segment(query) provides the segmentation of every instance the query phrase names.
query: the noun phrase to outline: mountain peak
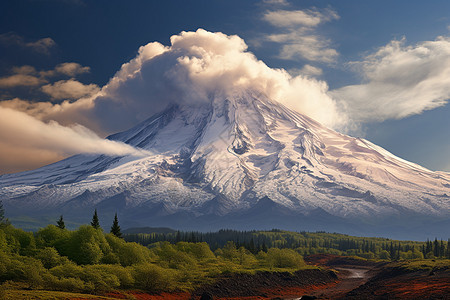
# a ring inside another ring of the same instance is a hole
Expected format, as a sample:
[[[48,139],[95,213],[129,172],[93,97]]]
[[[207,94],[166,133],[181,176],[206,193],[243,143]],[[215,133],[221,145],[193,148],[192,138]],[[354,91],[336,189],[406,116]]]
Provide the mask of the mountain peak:
[[[220,217],[259,207],[270,200],[268,205],[279,213],[285,210],[302,216],[320,209],[326,215],[355,220],[363,218],[374,219],[380,216],[396,215],[406,212],[431,217],[448,218],[450,214],[450,200],[448,196],[450,192],[450,174],[442,172],[437,173],[401,159],[368,141],[344,135],[327,128],[304,115],[295,112],[259,93],[251,91],[243,91],[222,95],[213,95],[208,102],[197,105],[174,105],[129,130],[108,137],[151,152],[147,157],[78,155],[34,171],[0,176],[0,195],[8,206],[19,207],[25,211],[41,201],[46,203],[44,214],[50,210],[58,211],[66,203],[80,199],[88,192],[92,207],[101,202],[103,206],[120,202],[122,209],[132,215],[138,210],[157,210],[157,215],[188,214],[195,218],[213,214]],[[141,211],[139,220],[133,220],[134,224],[148,225]]]

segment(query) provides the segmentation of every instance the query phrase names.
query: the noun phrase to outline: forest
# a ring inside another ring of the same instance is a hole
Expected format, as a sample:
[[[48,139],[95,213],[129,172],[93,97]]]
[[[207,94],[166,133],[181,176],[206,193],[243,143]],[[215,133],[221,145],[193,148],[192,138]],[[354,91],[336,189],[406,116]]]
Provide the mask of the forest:
[[[450,257],[449,242],[440,240],[423,242],[411,241],[398,241],[381,238],[363,238],[334,233],[316,232],[291,232],[275,229],[268,231],[246,231],[224,230],[209,233],[168,230],[160,232],[122,234],[116,215],[108,233],[100,227],[96,210],[89,225],[83,225],[75,230],[67,230],[62,215],[55,225],[49,225],[34,232],[27,232],[10,224],[0,210],[0,298],[4,298],[6,291],[19,282],[21,288],[98,294],[106,291],[135,289],[153,293],[167,291],[191,291],[205,284],[212,283],[217,278],[225,274],[240,273],[254,274],[261,271],[276,272],[293,272],[298,270],[317,267],[305,264],[303,256],[320,253],[352,256],[361,259],[382,260],[386,261],[399,260],[445,259]]]
[[[254,273],[258,271],[286,271],[291,272],[303,268],[312,268],[304,264],[303,257],[293,249],[270,248],[255,254],[243,247],[238,247],[231,241],[213,252],[206,242],[178,242],[174,244],[167,241],[156,242],[146,247],[134,242],[127,242],[112,233],[106,233],[100,228],[89,225],[82,225],[76,230],[67,230],[54,225],[49,225],[34,233],[24,231],[8,224],[3,224],[0,229],[0,282],[9,287],[14,282],[20,282],[26,285],[26,289],[41,289],[89,293],[99,293],[119,289],[138,289],[150,292],[171,291],[175,290],[188,291],[211,281],[220,274],[233,273]]]
[[[383,238],[356,237],[337,233],[315,232],[293,232],[274,229],[268,231],[249,231],[221,230],[217,232],[186,232],[165,230],[165,232],[140,233],[132,233],[123,235],[125,240],[139,243],[146,246],[158,242],[165,241],[176,243],[181,241],[192,242],[206,242],[213,251],[231,241],[238,247],[243,247],[251,253],[256,254],[269,248],[292,249],[303,256],[321,253],[328,254],[357,256],[368,259],[383,259],[388,260],[450,258],[450,239],[446,241],[435,239],[424,242],[416,241],[400,241]]]

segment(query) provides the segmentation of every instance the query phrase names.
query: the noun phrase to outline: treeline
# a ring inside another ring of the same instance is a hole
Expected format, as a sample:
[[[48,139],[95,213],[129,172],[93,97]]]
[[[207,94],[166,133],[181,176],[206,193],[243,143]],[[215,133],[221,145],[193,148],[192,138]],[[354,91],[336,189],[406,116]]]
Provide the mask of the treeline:
[[[154,243],[148,247],[132,242],[127,242],[112,233],[104,233],[94,218],[90,225],[84,225],[75,230],[66,230],[61,218],[56,225],[49,225],[34,233],[19,229],[5,222],[0,224],[0,298],[2,298],[2,282],[21,282],[31,289],[42,289],[75,292],[97,293],[119,289],[137,289],[152,292],[180,290],[189,291],[202,284],[210,282],[220,274],[238,272],[275,271],[294,271],[306,266],[301,255],[292,249],[284,249],[270,248],[255,254],[231,241],[213,251],[206,242],[195,243],[180,241],[174,244],[164,241]]]
[[[322,253],[342,255],[352,255],[370,259],[385,259],[389,260],[435,258],[450,258],[450,241],[437,240],[424,242],[406,241],[399,241],[382,238],[371,238],[355,237],[336,233],[316,232],[291,232],[274,229],[270,231],[247,231],[225,230],[205,233],[192,231],[188,232],[179,231],[171,233],[149,233],[127,234],[123,237],[128,241],[136,242],[143,245],[150,245],[157,242],[166,241],[174,244],[181,241],[190,242],[206,242],[214,250],[224,246],[228,241],[232,241],[239,247],[243,247],[254,254],[269,248],[292,249],[303,255]]]

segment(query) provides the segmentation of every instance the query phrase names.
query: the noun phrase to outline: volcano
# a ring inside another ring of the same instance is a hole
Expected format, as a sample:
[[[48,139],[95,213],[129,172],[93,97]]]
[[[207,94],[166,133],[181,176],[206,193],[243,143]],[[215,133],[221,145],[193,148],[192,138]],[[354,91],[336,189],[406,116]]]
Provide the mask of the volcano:
[[[0,196],[11,220],[24,223],[22,216],[33,216],[38,224],[63,214],[65,219],[74,222],[88,222],[95,207],[106,227],[114,213],[118,212],[122,227],[151,226],[166,226],[174,228],[207,231],[221,228],[256,229],[324,230],[364,235],[380,235],[399,238],[420,238],[431,235],[448,234],[447,228],[450,223],[450,173],[434,172],[397,157],[367,140],[338,133],[301,114],[291,110],[261,93],[248,90],[226,96],[212,95],[209,102],[195,105],[172,105],[131,129],[108,137],[147,151],[147,156],[134,156],[76,155],[56,163],[31,171],[0,176]]]

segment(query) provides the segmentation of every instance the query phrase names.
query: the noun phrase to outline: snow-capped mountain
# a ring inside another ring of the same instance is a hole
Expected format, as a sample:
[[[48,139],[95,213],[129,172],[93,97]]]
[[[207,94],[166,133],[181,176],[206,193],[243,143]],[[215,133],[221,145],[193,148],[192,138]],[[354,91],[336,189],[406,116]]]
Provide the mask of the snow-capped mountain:
[[[215,96],[210,103],[194,106],[182,105],[172,106],[129,130],[107,137],[149,151],[148,156],[133,156],[77,155],[37,170],[0,176],[0,196],[11,217],[29,215],[40,217],[64,214],[65,219],[89,221],[95,207],[106,216],[118,211],[122,224],[130,226],[164,225],[181,228],[208,230],[222,227],[235,228],[274,228],[340,231],[352,233],[390,235],[410,229],[432,234],[450,222],[450,173],[434,172],[399,158],[366,140],[343,135],[325,127],[311,119],[291,110],[259,93],[248,91],[227,97]]]

